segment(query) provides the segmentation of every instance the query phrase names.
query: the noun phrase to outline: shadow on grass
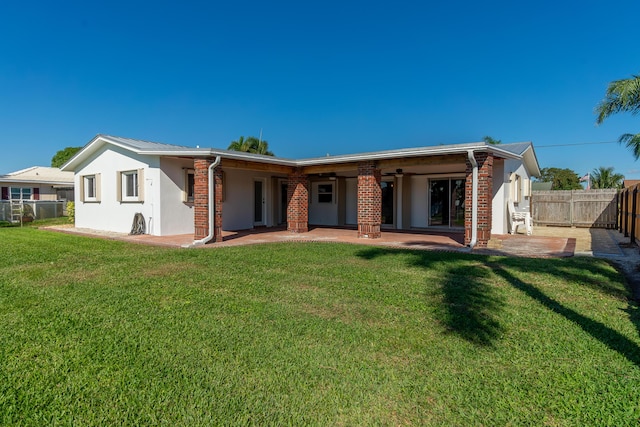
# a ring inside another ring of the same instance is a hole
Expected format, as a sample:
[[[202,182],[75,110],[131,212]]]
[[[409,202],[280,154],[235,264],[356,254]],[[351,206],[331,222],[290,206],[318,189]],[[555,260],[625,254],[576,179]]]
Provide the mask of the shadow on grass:
[[[498,321],[504,305],[504,301],[497,293],[495,287],[491,285],[489,274],[486,269],[476,266],[457,266],[447,270],[441,286],[443,294],[443,308],[439,314],[441,320],[451,332],[472,343],[482,346],[493,347],[495,340],[499,338],[504,331],[504,327]]]
[[[501,264],[497,263],[490,263],[494,273],[503,278],[513,287],[523,292],[528,296],[541,304],[548,309],[562,316],[566,319],[576,324],[587,333],[607,346],[612,350],[617,352],[626,358],[636,366],[640,366],[640,347],[634,342],[625,336],[603,324],[587,317],[565,306],[547,295],[536,287],[517,278]],[[629,314],[631,320],[640,331],[640,320],[638,315],[637,308],[630,305],[631,308]]]
[[[441,288],[443,304],[436,309],[436,314],[448,333],[452,333],[473,344],[485,347],[493,347],[496,340],[502,335],[504,328],[498,320],[505,304],[498,291],[491,283],[491,271],[481,265],[469,264],[459,256],[455,257],[455,262],[448,258],[448,254],[423,251],[409,251],[412,257],[408,264],[413,267],[417,267],[425,269],[437,268],[443,271],[443,281],[432,284]],[[369,260],[388,255],[397,255],[404,252],[396,249],[374,248],[368,248],[357,253],[360,257]]]
[[[617,298],[629,301],[629,307],[626,311],[630,320],[640,334],[640,309],[629,298],[625,291],[613,285],[619,278],[616,273],[594,264],[587,259],[583,262],[573,260],[571,268],[561,260],[542,260],[523,258],[501,258],[497,261],[472,255],[453,254],[422,251],[406,251],[412,255],[408,262],[409,266],[442,271],[441,281],[429,285],[441,287],[443,303],[435,312],[448,331],[476,345],[491,347],[504,331],[499,319],[506,303],[491,280],[493,274],[501,277],[511,286],[519,290],[548,309],[581,327],[585,332],[626,358],[636,366],[640,366],[640,347],[633,341],[617,331],[570,308],[553,299],[535,286],[519,279],[510,270],[530,273],[538,271],[588,287],[598,292]],[[382,248],[368,248],[358,252],[358,256],[368,260],[406,252],[401,250]]]

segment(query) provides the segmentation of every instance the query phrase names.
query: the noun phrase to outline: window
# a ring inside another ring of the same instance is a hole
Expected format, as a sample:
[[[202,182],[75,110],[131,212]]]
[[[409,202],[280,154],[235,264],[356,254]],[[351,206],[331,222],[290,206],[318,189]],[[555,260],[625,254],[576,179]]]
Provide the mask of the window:
[[[81,201],[86,202],[96,202],[100,201],[99,193],[100,191],[100,174],[95,174],[91,175],[86,175],[81,177],[80,184],[80,195]]]
[[[185,180],[184,201],[190,203],[194,203],[195,179],[195,173],[193,169],[186,169]]]
[[[85,182],[86,198],[88,199],[97,197],[96,196],[95,176],[89,176],[85,177]]]
[[[514,173],[511,177],[512,193],[512,200],[516,205],[522,201],[522,179],[520,175]]]
[[[122,174],[123,178],[123,183],[124,191],[123,198],[138,198],[138,176],[137,172],[126,172]]]
[[[30,200],[31,198],[32,193],[32,189],[30,188],[11,187],[10,189],[11,199],[14,200]]]
[[[99,189],[99,174],[93,175],[87,175],[81,177],[80,186],[80,191],[81,201],[88,202],[95,202],[99,201],[98,193]]]
[[[142,168],[138,170],[124,171],[119,173],[118,186],[118,200],[122,202],[139,202],[143,201],[142,193],[143,185],[143,174]]]
[[[333,184],[319,184],[318,187],[318,203],[332,203],[333,201]]]

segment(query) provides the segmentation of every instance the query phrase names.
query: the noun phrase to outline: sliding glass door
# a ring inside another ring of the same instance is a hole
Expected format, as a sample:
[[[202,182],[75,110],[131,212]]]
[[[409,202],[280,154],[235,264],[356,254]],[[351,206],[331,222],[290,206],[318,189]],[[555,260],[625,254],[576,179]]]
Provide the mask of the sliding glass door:
[[[464,178],[444,178],[440,179],[429,179],[429,226],[441,226],[451,228],[464,228],[464,186],[465,182]]]

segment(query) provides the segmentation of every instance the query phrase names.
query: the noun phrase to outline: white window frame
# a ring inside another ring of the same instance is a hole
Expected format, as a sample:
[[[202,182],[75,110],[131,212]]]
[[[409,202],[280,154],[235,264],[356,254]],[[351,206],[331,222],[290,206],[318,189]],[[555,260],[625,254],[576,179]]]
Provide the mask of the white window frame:
[[[100,174],[89,174],[81,176],[80,183],[80,196],[82,202],[100,202]]]
[[[511,182],[512,190],[511,194],[513,202],[516,206],[522,202],[522,198],[523,194],[522,187],[523,182],[522,178],[519,174],[513,173],[511,177]]]
[[[33,195],[33,189],[28,187],[10,187],[9,190],[9,199],[12,200],[31,200]],[[18,197],[14,197],[15,193],[17,193]],[[24,197],[28,194],[28,197]]]
[[[118,201],[125,203],[133,202],[135,203],[144,202],[143,194],[144,178],[142,169],[122,171],[117,173],[117,185]]]

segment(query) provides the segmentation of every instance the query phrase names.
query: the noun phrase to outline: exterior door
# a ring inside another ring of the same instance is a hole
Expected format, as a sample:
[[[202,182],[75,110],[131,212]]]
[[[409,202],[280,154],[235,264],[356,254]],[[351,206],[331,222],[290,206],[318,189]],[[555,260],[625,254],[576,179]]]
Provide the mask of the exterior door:
[[[431,179],[429,182],[429,226],[442,226],[450,228],[455,228],[464,227],[464,186],[465,180],[461,178],[449,178],[445,179]]]
[[[264,182],[263,180],[254,180],[254,226],[261,226],[265,225],[265,211]]]

